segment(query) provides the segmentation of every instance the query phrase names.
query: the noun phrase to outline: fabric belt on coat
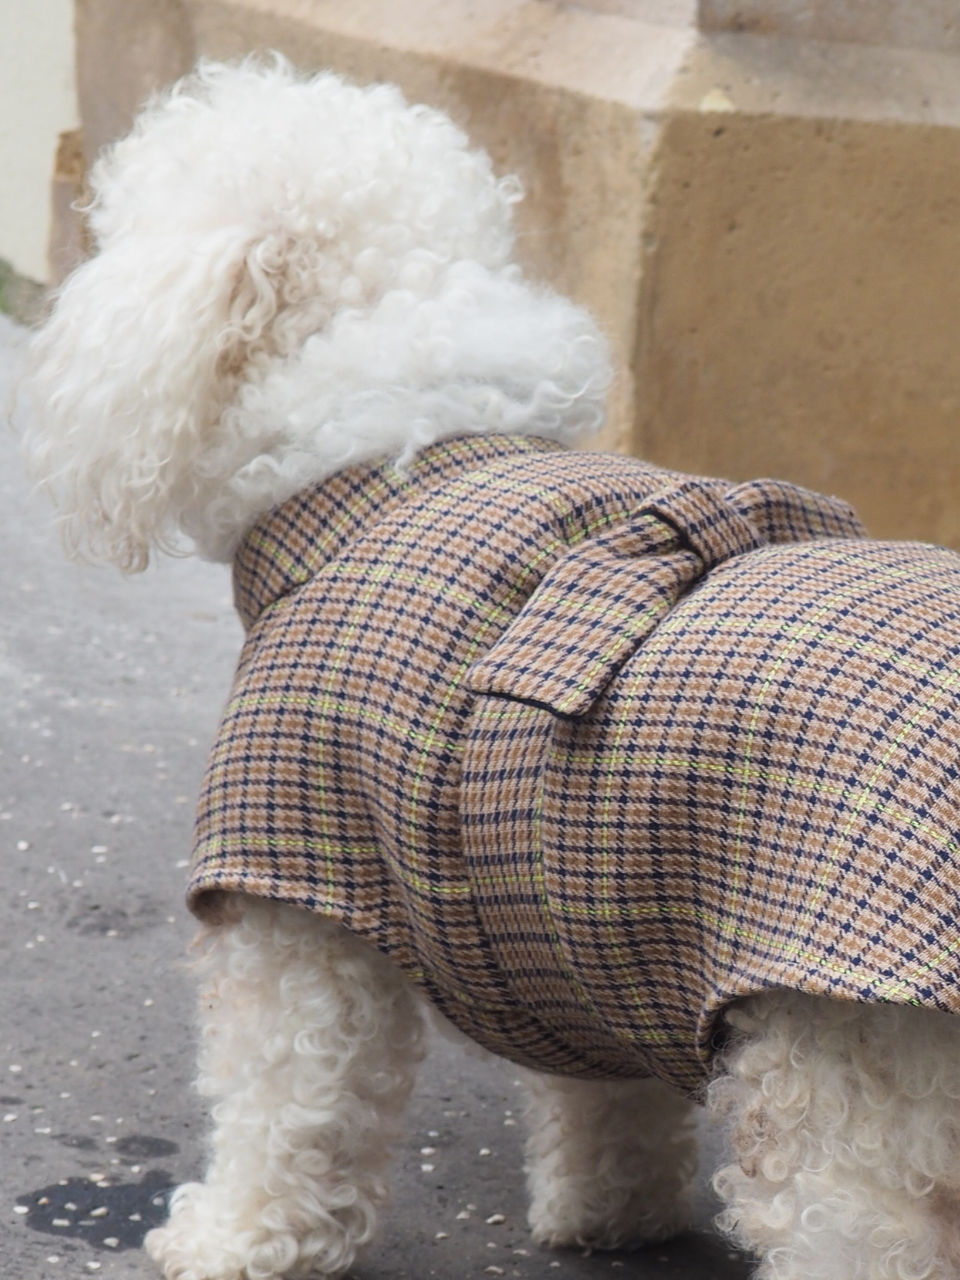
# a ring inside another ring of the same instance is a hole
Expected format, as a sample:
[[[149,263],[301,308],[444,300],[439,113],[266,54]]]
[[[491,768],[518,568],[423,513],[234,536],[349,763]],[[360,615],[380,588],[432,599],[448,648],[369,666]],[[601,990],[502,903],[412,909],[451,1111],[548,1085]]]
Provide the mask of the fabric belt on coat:
[[[671,484],[645,499],[628,521],[571,549],[550,570],[498,642],[468,671],[466,685],[473,693],[505,697],[542,707],[563,718],[584,717],[625,662],[675,605],[705,575],[732,558],[771,544],[826,538],[863,538],[866,532],[852,508],[845,503],[784,482],[765,479],[730,487],[724,482],[690,478]]]

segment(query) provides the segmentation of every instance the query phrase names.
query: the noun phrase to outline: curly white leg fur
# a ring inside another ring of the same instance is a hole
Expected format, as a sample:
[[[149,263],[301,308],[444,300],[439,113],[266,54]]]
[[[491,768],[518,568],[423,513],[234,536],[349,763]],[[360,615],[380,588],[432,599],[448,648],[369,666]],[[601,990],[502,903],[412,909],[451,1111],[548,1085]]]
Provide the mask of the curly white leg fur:
[[[530,1200],[529,1221],[535,1241],[552,1246],[629,1247],[673,1236],[688,1224],[690,1186],[697,1164],[692,1105],[657,1079],[605,1082],[567,1079],[524,1072],[530,1099],[527,1114],[530,1131],[526,1152]]]
[[[912,1008],[852,1005],[778,992],[744,1002],[727,1016],[740,1038],[726,1059],[729,1073],[711,1086],[710,1105],[715,1114],[727,1117],[738,1163],[720,1170],[714,1184],[728,1206],[719,1222],[740,1244],[762,1255],[757,1280],[956,1280],[960,1264],[960,1019]]]
[[[246,900],[233,922],[217,930],[201,965],[209,982],[201,998],[202,1038],[199,1090],[214,1100],[213,1157],[204,1183],[180,1186],[172,1198],[170,1222],[149,1234],[145,1246],[170,1280],[262,1280],[289,1275],[337,1275],[349,1268],[359,1247],[370,1240],[385,1193],[383,1171],[422,1051],[423,1022],[418,1001],[398,971],[383,957],[332,922],[290,907]]]

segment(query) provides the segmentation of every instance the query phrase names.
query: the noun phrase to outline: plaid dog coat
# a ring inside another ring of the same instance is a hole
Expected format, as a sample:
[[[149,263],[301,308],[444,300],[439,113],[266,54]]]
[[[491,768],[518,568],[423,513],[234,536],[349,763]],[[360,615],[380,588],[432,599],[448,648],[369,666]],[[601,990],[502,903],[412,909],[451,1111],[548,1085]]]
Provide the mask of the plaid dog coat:
[[[702,1086],[718,1011],[734,998],[775,986],[855,1001],[915,1002],[957,1012],[957,719],[960,672],[960,556],[926,545],[869,541],[846,505],[772,480],[736,486],[678,475],[626,457],[564,451],[542,440],[463,438],[429,447],[405,475],[386,463],[348,469],[263,516],[246,537],[234,562],[236,602],[249,633],[200,799],[190,905],[201,914],[221,889],[284,900],[336,918],[392,956],[459,1028],[497,1053],[548,1072],[598,1077],[657,1075],[690,1093]]]

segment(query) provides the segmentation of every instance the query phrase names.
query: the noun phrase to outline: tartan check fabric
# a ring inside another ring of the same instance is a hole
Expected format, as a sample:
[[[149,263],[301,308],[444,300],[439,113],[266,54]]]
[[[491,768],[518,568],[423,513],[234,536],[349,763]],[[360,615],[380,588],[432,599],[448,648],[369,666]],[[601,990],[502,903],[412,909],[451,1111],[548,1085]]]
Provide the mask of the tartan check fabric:
[[[922,1003],[957,1013],[957,718],[960,675],[960,557],[939,547],[870,541],[846,504],[773,480],[735,486],[661,470],[632,458],[567,451],[541,440],[473,436],[432,446],[402,475],[388,464],[356,466],[292,499],[254,525],[235,558],[235,598],[249,633],[201,795],[189,903],[202,915],[225,889],[289,901],[334,917],[391,955],[463,1031],[497,1053],[544,1071],[598,1077],[658,1075],[691,1094],[701,1089],[715,1044],[717,1013],[732,999],[775,986],[848,1000]]]

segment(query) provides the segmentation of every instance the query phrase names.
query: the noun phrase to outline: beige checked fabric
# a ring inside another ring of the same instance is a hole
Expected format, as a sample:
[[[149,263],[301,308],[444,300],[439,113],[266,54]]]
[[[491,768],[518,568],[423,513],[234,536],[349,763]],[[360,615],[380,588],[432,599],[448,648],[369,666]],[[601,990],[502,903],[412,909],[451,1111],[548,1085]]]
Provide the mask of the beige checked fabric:
[[[718,1041],[717,1012],[738,996],[779,986],[855,1001],[913,1002],[959,1012],[957,886],[960,556],[926,545],[869,541],[845,504],[769,479],[738,486],[666,472],[634,459],[562,450],[542,440],[462,438],[429,447],[403,475],[386,463],[348,469],[263,517],[244,540],[235,562],[236,600],[249,634],[201,795],[189,903],[202,915],[225,889],[285,900],[334,917],[392,956],[460,1028],[493,1051],[546,1072],[599,1077],[657,1075],[695,1094]]]

